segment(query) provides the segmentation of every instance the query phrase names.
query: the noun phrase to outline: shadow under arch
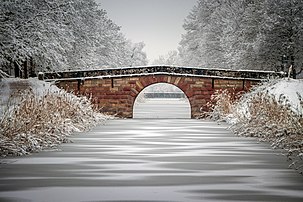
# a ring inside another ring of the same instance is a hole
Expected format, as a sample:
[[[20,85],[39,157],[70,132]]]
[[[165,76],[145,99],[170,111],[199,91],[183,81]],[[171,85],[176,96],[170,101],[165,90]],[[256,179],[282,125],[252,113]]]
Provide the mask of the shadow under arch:
[[[170,83],[162,82],[153,83],[144,87],[137,95],[133,103],[132,113],[134,118],[160,118],[189,119],[192,117],[191,112],[191,104],[189,99],[186,94],[181,88],[176,85]]]

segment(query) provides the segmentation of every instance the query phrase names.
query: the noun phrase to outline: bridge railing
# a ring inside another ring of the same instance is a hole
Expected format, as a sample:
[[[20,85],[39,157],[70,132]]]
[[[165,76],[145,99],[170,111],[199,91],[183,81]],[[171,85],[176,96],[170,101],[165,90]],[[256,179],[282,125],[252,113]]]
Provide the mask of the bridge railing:
[[[285,77],[285,73],[283,72],[266,71],[254,70],[241,70],[219,69],[215,69],[196,67],[165,66],[143,66],[141,67],[132,67],[110,68],[106,69],[86,70],[69,71],[55,72],[48,72],[44,73],[44,79],[49,80],[57,80],[76,79],[90,77],[94,77],[106,78],[111,77],[115,78],[120,77],[130,77],[146,75],[160,75],[158,74],[173,75],[191,76],[204,77],[225,78],[240,79],[263,80],[273,78],[278,78]]]

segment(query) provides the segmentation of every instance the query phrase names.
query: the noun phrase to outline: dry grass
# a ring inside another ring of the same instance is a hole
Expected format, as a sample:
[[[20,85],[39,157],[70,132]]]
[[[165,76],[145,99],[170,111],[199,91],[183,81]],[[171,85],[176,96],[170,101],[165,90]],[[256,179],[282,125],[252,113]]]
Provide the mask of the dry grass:
[[[244,136],[257,137],[259,140],[271,143],[272,147],[282,149],[291,162],[291,166],[298,169],[302,172],[303,160],[302,162],[303,152],[303,119],[302,115],[295,113],[291,108],[284,96],[282,94],[277,102],[275,97],[266,92],[259,92],[253,96],[248,104],[247,115],[245,116],[237,111],[234,111],[234,116],[238,117],[238,121],[231,128],[236,134]],[[303,102],[301,97],[301,107],[303,107]]]
[[[224,89],[226,90],[216,90],[214,93],[211,97],[211,101],[207,103],[207,108],[210,109],[210,112],[206,112],[206,114],[204,116],[208,117],[214,120],[224,120],[228,115],[232,113],[234,104],[238,99],[240,97],[240,93],[235,93],[235,90],[230,90]]]
[[[83,131],[88,129],[95,124],[105,119],[103,116],[95,112],[90,102],[90,100],[85,97],[78,97],[68,94],[64,91],[55,92],[48,92],[39,97],[29,90],[22,93],[22,96],[11,96],[11,97],[4,113],[0,120],[0,156],[11,156],[22,155],[48,148],[54,148],[60,143],[68,141],[67,136],[75,131]]]

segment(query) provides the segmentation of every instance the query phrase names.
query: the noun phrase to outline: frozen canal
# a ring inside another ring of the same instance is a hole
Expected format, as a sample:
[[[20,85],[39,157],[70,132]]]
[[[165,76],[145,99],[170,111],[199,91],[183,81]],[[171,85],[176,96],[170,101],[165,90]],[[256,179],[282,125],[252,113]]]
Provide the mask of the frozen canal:
[[[188,99],[144,99],[144,101],[142,102],[135,102],[134,107],[134,118],[175,118],[173,119],[180,118],[191,118],[190,104],[189,103]]]
[[[149,119],[129,119],[127,120],[112,120],[100,126],[85,134],[79,134],[72,137],[73,143],[65,144],[61,146],[59,151],[50,151],[19,158],[1,160],[0,169],[0,201],[25,201],[50,202],[101,201],[158,202],[231,201],[303,201],[303,176],[288,168],[288,164],[283,157],[272,151],[268,145],[260,144],[253,140],[237,137],[226,130],[226,126],[211,122],[185,119],[163,119],[157,120]]]

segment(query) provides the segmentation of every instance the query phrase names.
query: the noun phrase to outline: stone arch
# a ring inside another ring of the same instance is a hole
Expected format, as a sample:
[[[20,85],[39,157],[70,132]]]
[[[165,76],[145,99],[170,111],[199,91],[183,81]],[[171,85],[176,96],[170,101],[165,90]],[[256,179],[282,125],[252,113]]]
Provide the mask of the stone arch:
[[[198,77],[178,75],[170,75],[162,73],[164,74],[146,75],[137,75],[124,77],[108,78],[88,78],[84,80],[62,80],[57,85],[70,91],[85,95],[91,95],[95,105],[99,107],[99,111],[103,113],[123,118],[133,118],[133,106],[136,98],[143,89],[150,85],[158,83],[166,83],[174,85],[183,91],[189,101],[191,109],[191,118],[197,118],[201,116],[201,107],[203,111],[207,111],[207,102],[210,101],[211,96],[216,89],[223,89],[231,87],[243,86],[243,80],[228,80]]]
[[[189,118],[193,117],[192,116],[192,109],[190,101],[187,95],[186,96],[186,92],[184,92],[181,88],[174,84],[166,82],[155,82],[157,83],[152,83],[148,85],[146,85],[143,89],[142,88],[140,92],[138,92],[134,98],[132,105],[132,117],[134,118],[135,107],[136,101],[137,101],[140,94],[143,93],[144,90],[154,85],[159,84],[166,84],[171,85],[179,89],[185,96],[185,98],[188,103],[184,102],[185,105],[188,104],[190,110],[189,113]]]
[[[133,117],[133,106],[136,99],[140,92],[147,87],[154,84],[159,83],[167,83],[173,85],[177,87],[184,92],[184,93],[189,101],[191,109],[191,114],[192,118],[195,118],[200,111],[200,104],[202,103],[197,103],[197,101],[195,98],[196,95],[194,91],[194,85],[196,82],[192,79],[194,78],[187,77],[168,75],[148,75],[146,76],[142,76],[134,78],[129,83],[133,93],[132,94],[131,115],[130,117]]]

